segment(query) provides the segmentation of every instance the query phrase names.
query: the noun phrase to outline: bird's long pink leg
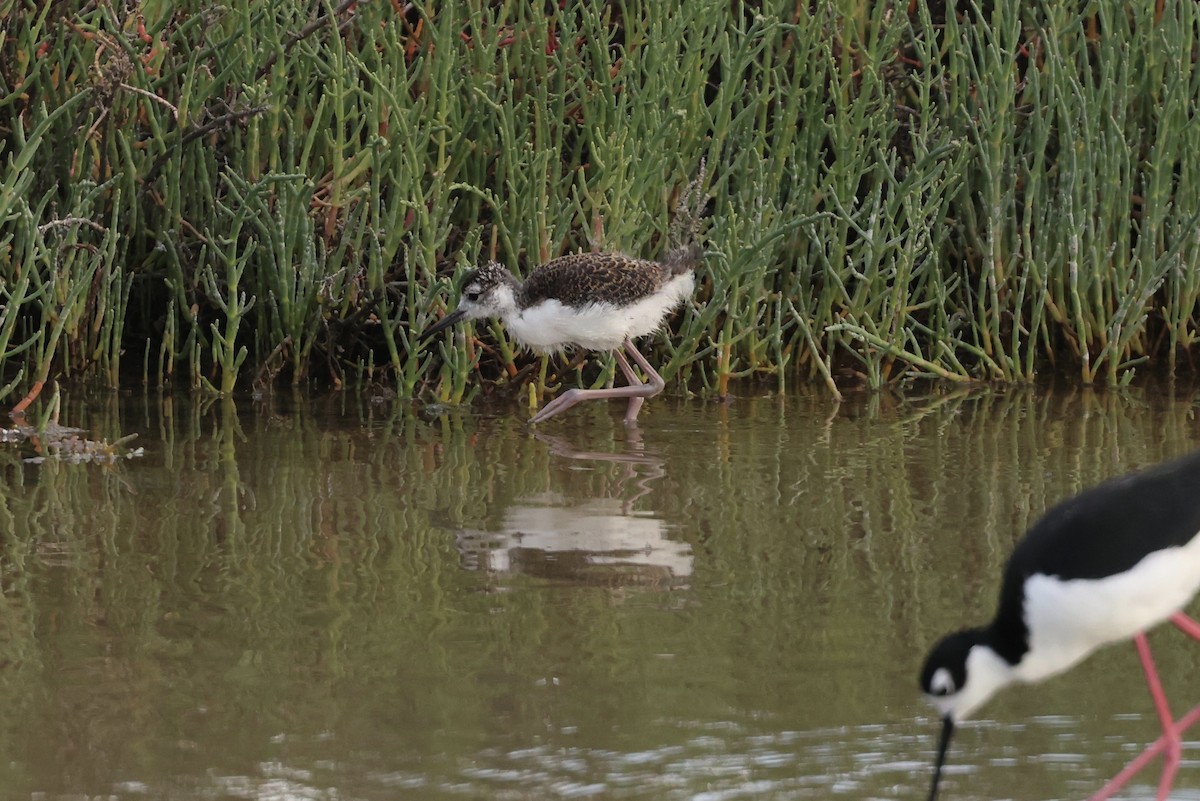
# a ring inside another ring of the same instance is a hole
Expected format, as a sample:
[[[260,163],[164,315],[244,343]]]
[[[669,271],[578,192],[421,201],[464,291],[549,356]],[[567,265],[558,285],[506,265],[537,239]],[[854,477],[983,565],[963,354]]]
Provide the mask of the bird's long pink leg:
[[[1200,623],[1182,612],[1177,612],[1170,618],[1172,623],[1182,631],[1200,641]]]
[[[648,380],[644,386],[653,387],[653,392],[649,393],[646,397],[650,397],[662,391],[665,387],[665,381],[656,370],[637,349],[627,337],[624,343],[623,347],[646,374]]]
[[[1089,801],[1105,801],[1126,784],[1132,777],[1161,752],[1165,752],[1163,773],[1161,778],[1157,797],[1158,801],[1165,801],[1172,786],[1181,759],[1182,743],[1182,733],[1200,720],[1200,704],[1178,721],[1173,721],[1167,700],[1160,681],[1144,634],[1138,634],[1133,639],[1143,666],[1149,688],[1163,727],[1163,735],[1146,749],[1094,795]],[[1176,626],[1196,639],[1200,639],[1200,624],[1183,613],[1177,613],[1170,618]]]
[[[612,351],[629,386],[640,385],[641,381],[621,350]],[[624,421],[627,426],[635,424],[638,413],[645,400],[645,396],[635,396],[630,398]]]
[[[1180,734],[1173,731],[1174,723],[1168,702],[1164,692],[1155,667],[1148,643],[1144,634],[1137,634],[1134,639],[1143,667],[1148,685],[1163,729],[1163,735],[1166,740],[1164,751],[1164,764],[1159,786],[1157,801],[1165,801],[1173,782],[1180,763],[1182,747]]]
[[[531,424],[539,423],[585,400],[594,400],[620,398],[632,399],[627,411],[625,421],[629,425],[634,424],[642,401],[659,393],[665,386],[663,379],[636,349],[627,338],[622,346],[646,373],[649,381],[641,383],[619,349],[613,352],[630,385],[600,389],[571,389],[549,403],[530,419]],[[633,400],[639,401],[634,405]]]
[[[1172,727],[1170,735],[1165,734],[1149,746],[1099,791],[1088,800],[1090,801],[1106,801],[1163,750],[1168,747],[1170,737],[1179,737],[1188,729],[1200,721],[1200,704],[1184,715]]]

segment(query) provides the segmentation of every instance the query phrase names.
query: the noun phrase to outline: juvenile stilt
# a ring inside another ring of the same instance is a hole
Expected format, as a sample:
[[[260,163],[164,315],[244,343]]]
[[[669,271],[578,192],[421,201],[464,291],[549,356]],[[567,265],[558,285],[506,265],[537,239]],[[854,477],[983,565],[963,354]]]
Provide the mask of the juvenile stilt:
[[[524,282],[518,281],[505,267],[492,261],[462,278],[459,307],[421,335],[422,342],[460,320],[495,316],[501,318],[518,343],[537,352],[551,352],[570,346],[613,352],[627,385],[593,390],[574,388],[550,402],[529,421],[536,425],[584,400],[629,399],[624,423],[634,426],[644,400],[661,392],[666,383],[631,341],[659,329],[667,315],[690,295],[694,287],[693,271],[704,255],[697,245],[671,250],[660,263],[613,254],[577,254],[557,258],[534,270]],[[644,372],[648,380],[642,383],[626,358],[626,353]]]

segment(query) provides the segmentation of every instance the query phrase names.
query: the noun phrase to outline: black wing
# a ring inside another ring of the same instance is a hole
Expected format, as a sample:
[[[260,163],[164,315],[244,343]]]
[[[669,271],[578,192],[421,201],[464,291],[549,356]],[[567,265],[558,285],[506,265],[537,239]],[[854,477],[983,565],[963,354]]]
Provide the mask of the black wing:
[[[1030,529],[1014,551],[1005,570],[997,617],[992,624],[1001,648],[1022,649],[1027,634],[1021,615],[1021,595],[1025,580],[1036,573],[1063,579],[1099,579],[1128,569],[1156,550],[1187,545],[1200,533],[1200,450],[1140,472],[1112,478],[1052,507]]]
[[[1026,575],[1038,573],[1069,579],[1098,579],[1130,568],[1152,551],[1187,545],[1200,531],[1200,450],[1186,456],[1142,471],[1110,479],[1056,505],[1032,526],[1025,538],[1017,547],[1011,560]]]

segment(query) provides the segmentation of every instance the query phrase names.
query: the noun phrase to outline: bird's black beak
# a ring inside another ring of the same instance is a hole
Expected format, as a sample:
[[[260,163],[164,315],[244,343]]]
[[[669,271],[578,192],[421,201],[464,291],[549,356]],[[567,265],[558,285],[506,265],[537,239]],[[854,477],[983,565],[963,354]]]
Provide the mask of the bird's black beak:
[[[943,723],[938,746],[938,750],[930,793],[928,801],[936,801],[941,774],[949,744],[954,728],[953,718],[948,715],[943,718]]]
[[[424,343],[436,334],[453,325],[463,318],[466,314],[466,311],[460,308],[448,314],[443,318],[432,326],[424,331],[418,338],[418,343]]]

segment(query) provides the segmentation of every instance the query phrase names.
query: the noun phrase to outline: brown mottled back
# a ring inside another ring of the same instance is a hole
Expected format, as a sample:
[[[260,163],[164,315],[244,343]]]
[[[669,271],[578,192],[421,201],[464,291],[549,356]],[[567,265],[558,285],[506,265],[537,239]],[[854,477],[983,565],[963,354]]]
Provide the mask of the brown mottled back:
[[[667,264],[610,253],[587,253],[566,255],[552,260],[534,270],[526,279],[521,289],[521,306],[532,305],[543,299],[554,298],[568,306],[579,307],[598,302],[620,306],[629,304],[653,294],[673,277],[693,268],[699,260],[699,251],[668,254]]]

